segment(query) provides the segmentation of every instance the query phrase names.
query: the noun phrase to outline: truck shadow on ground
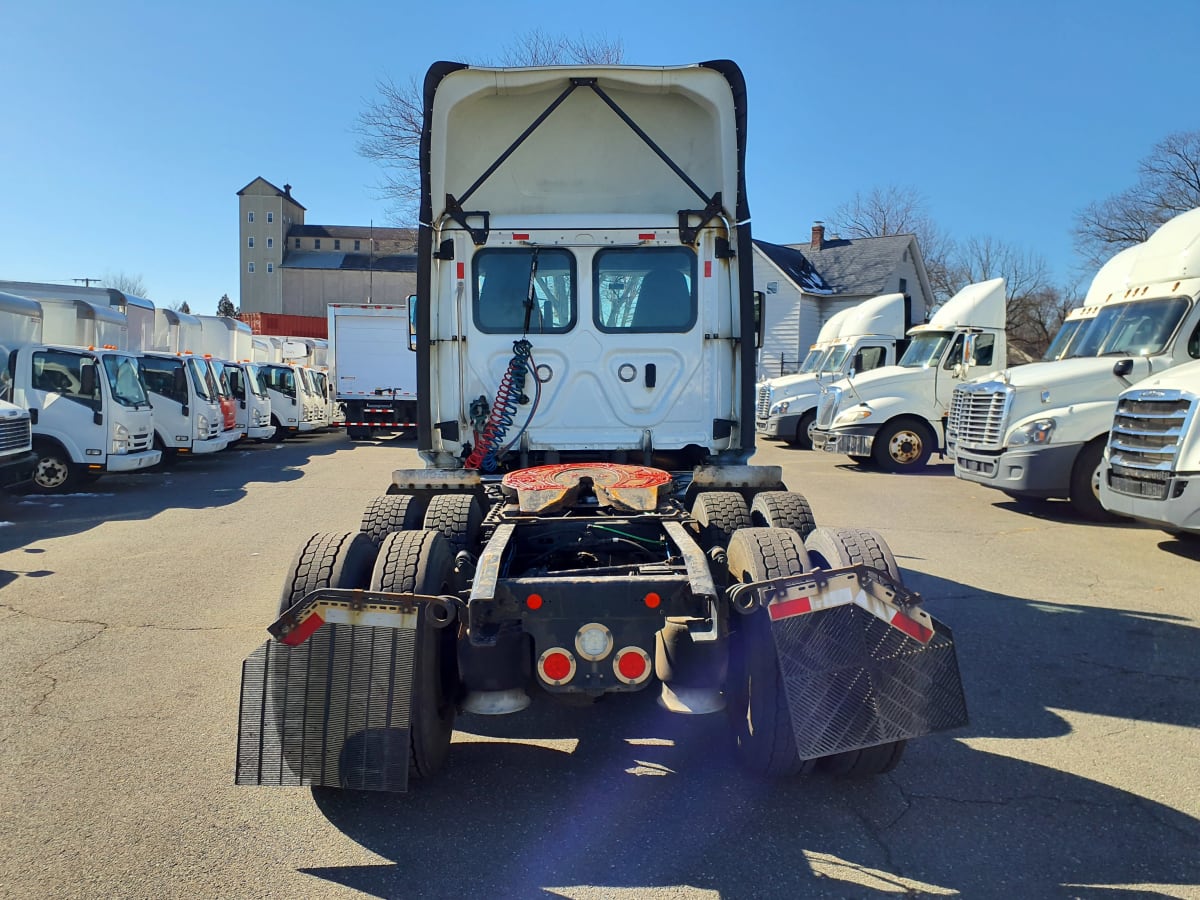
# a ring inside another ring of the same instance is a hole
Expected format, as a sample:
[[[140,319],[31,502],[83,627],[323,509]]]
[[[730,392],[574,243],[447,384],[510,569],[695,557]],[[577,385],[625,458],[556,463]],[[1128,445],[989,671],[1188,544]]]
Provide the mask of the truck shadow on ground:
[[[26,548],[28,552],[38,552],[30,546],[44,540],[83,533],[108,521],[149,519],[167,509],[198,509],[229,505],[241,499],[249,482],[283,483],[302,478],[302,467],[315,457],[331,454],[349,446],[343,434],[329,433],[299,436],[278,444],[262,443],[240,444],[218,453],[185,459],[141,473],[106,475],[73,494],[0,493],[0,519],[6,523],[0,530],[0,553]],[[40,573],[12,570],[0,570],[0,589],[21,577],[33,577]]]
[[[304,869],[307,874],[381,897],[572,896],[688,886],[730,897],[872,897],[900,893],[960,893],[966,896],[1155,896],[1117,887],[1136,884],[1193,885],[1200,883],[1200,822],[1168,806],[1078,774],[967,745],[970,738],[1068,738],[1072,728],[1056,709],[1188,727],[1200,726],[1194,629],[1169,618],[1079,605],[1045,604],[914,574],[911,586],[936,599],[927,608],[954,626],[973,723],[960,731],[914,740],[897,771],[865,782],[821,777],[765,782],[738,769],[722,715],[682,718],[662,711],[649,693],[613,698],[587,709],[568,708],[542,698],[521,715],[500,718],[462,717],[446,771],[400,795],[314,790],[317,805],[332,825],[391,864]],[[1097,750],[1091,745],[1063,747],[1056,760]],[[1188,779],[1195,763],[1168,761]]]

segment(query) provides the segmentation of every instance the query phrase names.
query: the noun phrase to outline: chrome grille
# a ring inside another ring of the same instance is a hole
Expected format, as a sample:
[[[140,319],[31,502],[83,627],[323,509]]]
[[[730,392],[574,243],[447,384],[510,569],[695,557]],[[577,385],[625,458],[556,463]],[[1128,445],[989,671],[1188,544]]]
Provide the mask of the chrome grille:
[[[822,428],[830,427],[836,414],[839,400],[842,392],[840,388],[831,388],[820,396],[817,409],[816,426]]]
[[[22,418],[0,421],[0,452],[29,449],[31,443],[31,426],[29,418],[23,416]]]
[[[954,390],[949,412],[947,427],[949,439],[959,446],[975,449],[998,449],[1002,447],[1007,414],[1013,394],[1011,389],[997,382],[989,382],[977,385],[960,385]]]
[[[152,442],[152,435],[149,433],[141,435],[133,435],[130,439],[130,447],[129,452],[134,453],[141,452],[150,449]]]
[[[756,414],[757,418],[762,419],[766,419],[769,415],[769,411],[771,403],[771,389],[769,385],[764,384],[759,387]]]
[[[1109,440],[1109,454],[1113,472],[1109,485],[1117,491],[1138,496],[1165,496],[1165,483],[1150,473],[1168,473],[1175,470],[1178,450],[1194,412],[1195,403],[1179,391],[1147,390],[1130,392],[1119,400]]]

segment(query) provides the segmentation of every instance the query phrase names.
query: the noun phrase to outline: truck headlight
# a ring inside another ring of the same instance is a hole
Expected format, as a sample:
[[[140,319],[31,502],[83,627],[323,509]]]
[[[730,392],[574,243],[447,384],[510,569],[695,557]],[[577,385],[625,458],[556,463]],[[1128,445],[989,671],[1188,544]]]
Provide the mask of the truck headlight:
[[[209,431],[210,425],[208,417],[202,414],[198,414],[196,421],[197,438],[201,440],[207,439]]]
[[[833,427],[849,425],[870,418],[872,414],[872,410],[868,407],[862,406],[858,406],[844,412],[836,416],[833,423]]]
[[[1056,424],[1054,418],[1035,421],[1018,427],[1010,434],[1007,442],[1009,446],[1041,445],[1049,443]]]
[[[111,453],[116,454],[122,454],[128,452],[130,444],[130,433],[128,428],[121,423],[117,423],[114,428],[111,449]]]
[[[785,400],[771,406],[769,412],[769,416],[773,416],[782,415],[786,413],[789,407],[789,401]]]

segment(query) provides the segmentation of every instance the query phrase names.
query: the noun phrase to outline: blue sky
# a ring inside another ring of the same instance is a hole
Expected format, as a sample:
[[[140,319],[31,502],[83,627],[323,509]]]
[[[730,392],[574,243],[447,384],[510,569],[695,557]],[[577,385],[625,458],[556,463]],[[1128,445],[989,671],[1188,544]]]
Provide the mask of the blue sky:
[[[918,189],[934,219],[955,238],[989,235],[1044,255],[1062,284],[1078,277],[1070,233],[1076,210],[1134,183],[1138,160],[1169,132],[1200,128],[1196,94],[1200,4],[1187,0],[1142,3],[1090,2],[718,2],[490,3],[233,3],[222,0],[192,5],[50,1],[7,8],[0,66],[0,280],[64,281],[122,273],[141,276],[151,299],[162,305],[186,300],[195,312],[212,313],[223,292],[238,300],[237,190],[259,175],[278,185],[290,182],[312,225],[387,224],[387,205],[375,192],[380,170],[356,154],[355,122],[380,77],[419,78],[434,60],[494,61],[517,36],[529,30],[620,39],[628,63],[661,65],[730,57],[743,67],[749,94],[748,189],[755,237],[782,243],[808,239],[810,227],[860,190],[897,185]]]

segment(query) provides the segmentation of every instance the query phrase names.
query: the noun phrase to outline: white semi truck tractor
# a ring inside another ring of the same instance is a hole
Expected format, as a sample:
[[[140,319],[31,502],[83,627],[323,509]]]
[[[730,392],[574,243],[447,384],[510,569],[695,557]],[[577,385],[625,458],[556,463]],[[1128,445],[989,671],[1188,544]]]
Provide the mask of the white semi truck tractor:
[[[1018,367],[961,387],[955,397],[950,427],[955,443],[955,475],[1021,499],[1066,499],[1082,517],[1098,520],[1112,517],[1100,500],[1100,470],[1120,392],[1144,379],[1200,357],[1200,211],[1183,212],[1160,227],[1146,242],[1121,252],[1098,272],[1088,296],[1104,299],[1072,358]]]
[[[1005,279],[997,278],[966,286],[933,313],[929,322],[908,330],[909,344],[897,365],[880,368],[861,376],[854,374],[824,389],[812,434],[815,448],[847,455],[860,465],[874,465],[890,472],[922,471],[933,453],[945,447],[944,420],[955,387],[974,373],[990,370],[1007,359]]]
[[[1143,380],[1119,395],[1099,481],[1099,494],[1102,505],[1111,512],[1153,524],[1175,535],[1200,535],[1200,359]]]
[[[456,715],[519,714],[536,692],[573,703],[653,689],[664,707],[679,714],[725,714],[737,757],[754,772],[784,777],[816,770],[867,776],[892,769],[909,738],[966,722],[952,635],[907,587],[882,537],[871,530],[816,528],[806,500],[783,485],[780,467],[752,466],[756,326],[744,168],[746,87],[734,63],[716,62],[669,68],[597,66],[497,69],[435,63],[426,78],[415,334],[421,468],[395,471],[387,494],[370,501],[359,531],[315,534],[304,540],[268,629],[272,636],[243,667],[236,781],[245,784],[306,784],[394,791],[438,771],[448,756]]]
[[[903,294],[895,293],[872,298],[833,316],[828,324],[836,322],[835,330],[829,335],[822,329],[818,339],[825,338],[826,346],[809,371],[775,379],[759,384],[756,425],[759,436],[770,439],[782,439],[803,449],[811,449],[821,380],[837,381],[851,372],[860,375],[878,368],[895,365],[906,344],[905,298]]]

